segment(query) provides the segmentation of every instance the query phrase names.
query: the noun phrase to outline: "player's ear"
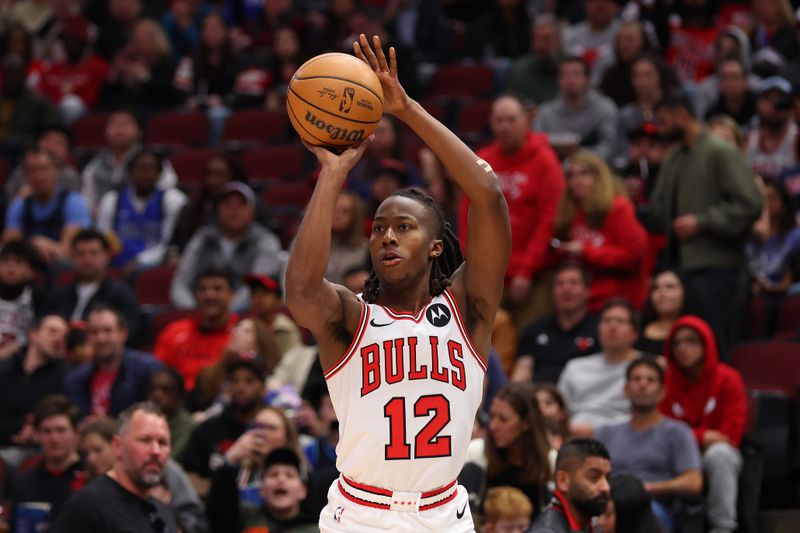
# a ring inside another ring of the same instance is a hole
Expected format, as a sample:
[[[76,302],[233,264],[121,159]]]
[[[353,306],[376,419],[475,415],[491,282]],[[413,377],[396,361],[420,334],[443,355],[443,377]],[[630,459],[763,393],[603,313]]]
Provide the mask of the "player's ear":
[[[443,247],[444,247],[442,239],[433,239],[430,250],[429,257],[434,258],[439,257],[443,252]]]

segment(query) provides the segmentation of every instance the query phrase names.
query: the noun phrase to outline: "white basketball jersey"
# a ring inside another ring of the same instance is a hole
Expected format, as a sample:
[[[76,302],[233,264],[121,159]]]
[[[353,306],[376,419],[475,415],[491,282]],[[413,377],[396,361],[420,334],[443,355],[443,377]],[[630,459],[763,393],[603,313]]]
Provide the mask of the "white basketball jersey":
[[[425,491],[442,486],[456,479],[464,463],[476,413],[481,403],[486,364],[472,346],[452,293],[446,292],[436,297],[416,315],[395,312],[378,304],[364,304],[354,340],[344,356],[325,373],[330,396],[340,424],[340,438],[337,448],[337,468],[343,474],[356,482],[398,491]]]

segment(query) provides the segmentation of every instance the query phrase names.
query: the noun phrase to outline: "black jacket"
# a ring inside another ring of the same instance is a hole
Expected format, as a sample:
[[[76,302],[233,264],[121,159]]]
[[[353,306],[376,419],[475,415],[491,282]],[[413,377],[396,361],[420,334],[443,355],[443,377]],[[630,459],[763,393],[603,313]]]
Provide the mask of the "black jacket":
[[[538,517],[527,533],[595,533],[595,529],[591,526],[586,530],[582,530],[574,528],[575,520],[571,517],[568,509],[563,505],[557,490],[550,504]]]
[[[101,304],[112,306],[123,314],[128,322],[129,344],[137,337],[139,321],[139,307],[137,298],[133,290],[126,283],[107,277],[101,282],[97,291],[89,300],[82,314],[81,319],[86,320],[93,306]],[[45,314],[58,314],[69,321],[78,302],[77,283],[71,283],[63,287],[57,288],[45,306]]]

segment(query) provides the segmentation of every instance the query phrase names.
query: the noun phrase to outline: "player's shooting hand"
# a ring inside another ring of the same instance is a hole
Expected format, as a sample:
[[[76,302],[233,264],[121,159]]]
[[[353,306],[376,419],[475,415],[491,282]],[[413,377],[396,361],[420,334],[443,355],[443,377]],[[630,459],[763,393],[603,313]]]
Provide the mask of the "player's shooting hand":
[[[354,42],[354,50],[356,57],[366,62],[373,70],[381,83],[384,97],[384,102],[383,106],[384,112],[395,115],[405,110],[410,106],[411,100],[401,85],[397,75],[397,64],[395,48],[390,46],[388,63],[382,48],[380,39],[376,34],[372,39],[371,47],[366,36],[361,33],[360,42]]]
[[[304,146],[315,155],[322,166],[322,170],[330,173],[339,174],[343,180],[361,158],[369,145],[374,139],[374,133],[367,138],[367,139],[360,143],[344,150],[341,154],[337,154],[323,147],[311,145],[303,141]]]

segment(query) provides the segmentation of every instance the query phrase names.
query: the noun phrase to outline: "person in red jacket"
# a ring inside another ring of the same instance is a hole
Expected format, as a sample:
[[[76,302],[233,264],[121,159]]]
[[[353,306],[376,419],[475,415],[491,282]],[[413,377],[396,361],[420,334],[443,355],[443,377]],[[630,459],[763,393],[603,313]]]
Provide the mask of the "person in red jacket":
[[[614,297],[624,297],[638,309],[643,305],[647,294],[647,263],[644,259],[647,245],[647,233],[636,218],[634,206],[625,195],[622,183],[614,178],[607,164],[598,156],[588,151],[582,150],[569,157],[566,162],[567,192],[562,199],[555,222],[555,238],[551,244],[551,260],[575,259],[586,265],[590,275],[590,291],[588,307],[591,313],[599,311],[608,299]]]
[[[512,234],[512,251],[505,278],[506,297],[515,308],[515,319],[519,327],[549,312],[550,289],[542,284],[543,295],[531,290],[536,278],[545,269],[548,249],[557,207],[565,187],[563,172],[556,154],[549,145],[547,136],[530,130],[530,118],[522,101],[514,95],[505,94],[494,101],[490,117],[490,124],[495,140],[476,154],[489,164],[498,177],[509,209]],[[464,194],[460,208],[458,226],[460,243],[466,243],[468,200]]]
[[[689,315],[676,320],[665,343],[665,355],[668,361],[666,380],[666,394],[659,407],[664,415],[686,422],[692,429],[703,453],[703,466],[708,487],[707,502],[707,517],[712,526],[712,533],[733,532],[737,527],[736,513],[738,478],[743,463],[738,447],[743,436],[747,415],[747,403],[744,383],[739,373],[731,367],[719,361],[716,340],[710,326],[699,317]]]

